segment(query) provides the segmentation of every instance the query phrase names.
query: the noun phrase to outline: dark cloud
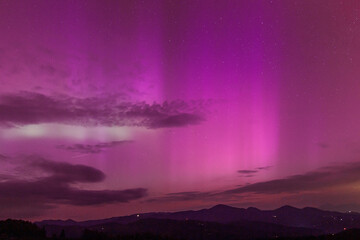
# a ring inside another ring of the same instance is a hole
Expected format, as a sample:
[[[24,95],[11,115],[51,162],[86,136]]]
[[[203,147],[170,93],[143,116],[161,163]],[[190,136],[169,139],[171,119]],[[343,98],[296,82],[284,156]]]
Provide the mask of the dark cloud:
[[[266,166],[262,167],[259,167],[255,169],[262,170],[270,170],[268,169],[272,168],[272,166]]]
[[[38,158],[33,159],[33,156],[31,159],[31,167],[39,168],[46,173],[51,175],[51,179],[55,179],[56,181],[60,181],[63,183],[73,183],[80,182],[84,183],[89,182],[89,183],[94,182],[102,182],[105,178],[105,174],[99,170],[88,166],[82,165],[75,165],[63,162],[54,162]]]
[[[184,113],[180,114],[165,117],[154,122],[149,126],[152,128],[156,128],[175,127],[180,127],[199,124],[205,121],[204,117],[194,114]]]
[[[254,177],[256,175],[250,174],[248,175],[244,175],[244,177],[251,178],[249,177]]]
[[[259,171],[257,170],[238,170],[238,173],[243,174],[251,174],[256,173]]]
[[[197,124],[205,121],[204,114],[205,107],[210,104],[210,101],[192,101],[188,103],[183,101],[164,102],[163,104],[148,104],[144,102],[117,102],[116,97],[98,98],[74,98],[67,96],[59,96],[55,97],[31,92],[22,92],[18,94],[0,96],[0,126],[11,127],[19,125],[46,123],[59,123],[75,125],[92,126],[100,125],[103,126],[135,126],[151,128],[157,128],[180,127]]]
[[[75,165],[63,162],[55,162],[37,157],[29,157],[18,165],[42,173],[30,180],[19,177],[18,178],[2,176],[0,183],[0,212],[4,211],[7,212],[11,209],[22,209],[29,214],[36,215],[34,210],[29,211],[25,206],[33,207],[40,212],[54,207],[58,204],[63,204],[84,206],[122,202],[127,202],[145,197],[147,194],[147,190],[143,188],[139,188],[120,190],[86,190],[75,186],[75,184],[82,183],[97,183],[103,181],[105,177],[104,173],[95,168],[83,165]],[[0,217],[9,217],[1,213]]]
[[[203,192],[199,191],[172,193],[155,198],[152,198],[147,201],[163,201],[167,202],[172,201],[189,201],[194,200],[220,202],[238,201],[241,199],[243,200],[249,197],[253,199],[263,199],[259,194],[277,194],[284,193],[294,198],[292,199],[289,198],[284,204],[301,200],[300,204],[303,204],[306,198],[309,205],[313,204],[314,202],[323,203],[328,200],[340,203],[344,201],[344,196],[349,196],[345,199],[356,199],[360,197],[358,192],[354,193],[345,192],[340,195],[337,189],[342,188],[347,185],[349,186],[353,185],[357,186],[360,181],[360,163],[355,162],[340,165],[324,167],[317,170],[297,175],[290,176],[285,178],[242,185],[230,190],[224,191]],[[287,199],[283,195],[282,200]],[[250,177],[253,175],[245,175]]]
[[[115,141],[103,143],[93,144],[81,144],[65,145],[61,145],[55,146],[59,149],[61,149],[76,152],[80,153],[84,153],[95,154],[103,152],[105,149],[110,148],[126,143],[130,143],[133,141],[129,141],[125,140],[123,141]]]
[[[243,177],[251,177],[256,176],[254,175],[260,172],[260,171],[267,170],[271,168],[271,166],[266,166],[264,167],[259,167],[253,170],[249,169],[241,170],[236,171]]]
[[[326,167],[313,171],[303,174],[295,175],[280,179],[273,180],[264,182],[260,182],[252,184],[226,191],[220,194],[231,194],[254,193],[267,194],[290,193],[296,192],[305,191],[319,190],[325,188],[330,188],[336,186],[340,186],[346,184],[352,184],[360,181],[360,163],[354,162],[356,163],[348,163],[343,165]]]
[[[66,183],[58,181],[56,178],[48,178],[35,181],[11,180],[4,182],[0,182],[0,194],[5,197],[0,197],[2,199],[9,199],[9,204],[13,203],[13,199],[19,198],[24,200],[24,203],[29,200],[43,203],[46,205],[60,204],[79,205],[83,206],[121,202],[127,202],[141,198],[146,195],[146,189],[141,188],[121,190],[84,190],[75,188],[70,186]]]

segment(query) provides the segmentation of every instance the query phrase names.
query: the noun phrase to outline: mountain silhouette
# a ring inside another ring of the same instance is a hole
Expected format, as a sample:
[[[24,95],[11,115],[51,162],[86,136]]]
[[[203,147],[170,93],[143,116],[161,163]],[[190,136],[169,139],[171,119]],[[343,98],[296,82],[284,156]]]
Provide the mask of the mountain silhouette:
[[[194,210],[175,212],[162,212],[138,214],[97,220],[81,221],[79,222],[71,220],[46,220],[35,223],[39,226],[45,228],[48,234],[59,234],[62,229],[65,229],[66,236],[79,237],[85,229],[89,229],[99,231],[103,231],[112,234],[139,233],[151,231],[155,234],[166,231],[168,235],[177,234],[189,235],[192,232],[200,234],[210,234],[206,239],[213,239],[208,237],[223,234],[249,239],[255,236],[260,238],[290,236],[315,236],[323,234],[332,234],[341,232],[345,229],[360,228],[360,214],[356,213],[343,213],[331,211],[326,211],[314,208],[308,207],[302,209],[289,206],[284,206],[274,210],[261,210],[253,207],[245,208],[238,208],[221,204],[208,209]]]

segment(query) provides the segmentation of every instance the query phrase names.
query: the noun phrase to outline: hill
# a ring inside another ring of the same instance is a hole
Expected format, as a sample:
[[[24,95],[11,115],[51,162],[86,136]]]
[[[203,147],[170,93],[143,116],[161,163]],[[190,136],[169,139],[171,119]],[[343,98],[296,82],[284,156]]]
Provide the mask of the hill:
[[[211,208],[194,211],[168,212],[152,213],[136,214],[128,216],[116,217],[105,219],[85,221],[78,222],[71,220],[62,221],[60,220],[47,220],[35,223],[38,225],[48,228],[51,226],[55,227],[80,228],[86,228],[110,224],[121,224],[123,225],[146,219],[164,219],[184,221],[191,220],[205,222],[213,222],[223,224],[230,224],[236,222],[260,222],[285,226],[289,227],[313,229],[319,230],[324,233],[336,233],[341,231],[345,228],[360,228],[360,214],[356,213],[343,213],[330,211],[326,211],[309,207],[300,209],[290,206],[286,206],[273,210],[261,210],[251,207],[246,209],[233,207],[225,205],[217,205]]]

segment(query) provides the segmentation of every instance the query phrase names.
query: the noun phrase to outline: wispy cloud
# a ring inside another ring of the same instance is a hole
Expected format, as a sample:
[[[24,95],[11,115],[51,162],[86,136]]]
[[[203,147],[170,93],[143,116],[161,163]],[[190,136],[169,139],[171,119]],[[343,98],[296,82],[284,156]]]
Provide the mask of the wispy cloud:
[[[268,170],[274,166],[263,166],[265,167],[261,167],[255,168],[258,170]]]
[[[281,193],[283,200],[288,200],[282,204],[288,204],[293,202],[297,203],[300,195],[304,204],[306,198],[308,204],[329,202],[327,203],[338,204],[344,202],[345,198],[338,196],[338,192],[333,190],[341,188],[343,196],[356,196],[357,199],[359,192],[347,192],[345,186],[356,186],[360,181],[360,162],[355,162],[325,167],[312,171],[301,174],[290,176],[283,178],[259,182],[239,186],[228,190],[208,191],[199,191],[172,193],[147,200],[150,201],[169,202],[174,201],[187,201],[200,200],[206,202],[220,202],[224,203],[234,201],[239,202],[248,199],[256,199],[256,202],[264,203],[264,199],[269,199],[269,194],[271,199]],[[245,174],[249,174],[248,170],[240,170]],[[268,169],[269,167],[260,167]]]
[[[20,125],[47,123],[58,123],[74,125],[91,126],[136,126],[150,128],[159,128],[182,127],[199,124],[205,121],[205,108],[209,105],[211,101],[193,101],[189,102],[181,101],[165,102],[162,104],[148,104],[144,102],[117,102],[116,98],[75,98],[67,96],[51,96],[30,92],[22,92],[18,94],[0,95],[0,126],[5,127],[14,127]]]
[[[63,145],[57,145],[56,147],[59,149],[66,150],[79,153],[91,154],[95,154],[100,153],[109,148],[115,147],[126,143],[130,143],[133,141],[129,141],[126,140],[122,141],[115,141],[102,143],[94,144],[83,144]]]
[[[256,173],[259,171],[257,170],[238,170],[238,173],[243,174],[251,174]]]
[[[223,194],[237,194],[250,193],[269,194],[286,193],[304,191],[318,190],[324,188],[328,188],[341,185],[355,183],[360,181],[360,163],[355,162],[336,166],[332,166],[321,168],[320,169],[302,174],[290,176],[285,178],[272,180],[263,182],[259,182],[240,187],[223,192]]]
[[[261,171],[268,170],[273,166],[266,166],[262,167],[259,167],[255,169],[248,169],[238,170],[237,172],[243,177],[254,177],[255,175],[256,174],[260,172]]]

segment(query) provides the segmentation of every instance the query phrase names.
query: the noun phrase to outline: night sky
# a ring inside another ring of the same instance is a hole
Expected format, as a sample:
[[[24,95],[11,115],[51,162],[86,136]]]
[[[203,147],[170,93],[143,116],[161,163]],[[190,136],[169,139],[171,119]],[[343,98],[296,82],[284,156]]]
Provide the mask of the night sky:
[[[241,207],[275,208],[286,204],[301,207],[309,206],[341,211],[360,210],[360,2],[356,0],[227,0],[170,0],[156,1],[124,0],[118,1],[86,0],[0,0],[0,218],[46,219],[93,219],[153,211],[173,211],[205,208],[220,203]]]

